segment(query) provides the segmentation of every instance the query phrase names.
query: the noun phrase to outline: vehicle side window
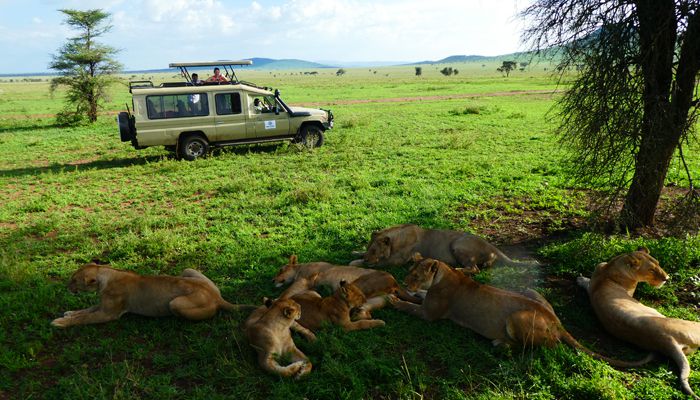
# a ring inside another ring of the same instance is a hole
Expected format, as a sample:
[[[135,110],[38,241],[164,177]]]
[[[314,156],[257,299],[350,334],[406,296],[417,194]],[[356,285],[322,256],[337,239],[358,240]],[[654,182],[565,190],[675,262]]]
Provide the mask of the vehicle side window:
[[[238,114],[242,113],[241,97],[239,93],[235,92],[234,93],[216,94],[215,97],[216,111],[218,115],[225,115]]]
[[[209,115],[208,99],[206,93],[190,93],[192,94],[169,95],[155,95],[146,97],[147,113],[149,119],[159,119],[188,117],[205,116]]]

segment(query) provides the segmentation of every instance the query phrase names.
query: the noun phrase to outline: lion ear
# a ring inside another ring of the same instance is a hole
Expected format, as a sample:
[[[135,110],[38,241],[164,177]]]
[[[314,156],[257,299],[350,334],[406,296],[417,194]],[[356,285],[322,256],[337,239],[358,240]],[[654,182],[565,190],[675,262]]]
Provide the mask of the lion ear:
[[[263,300],[263,304],[268,308],[270,308],[272,306],[273,300],[267,297],[264,297]]]
[[[649,254],[649,249],[644,246],[640,246],[637,250],[637,251],[642,252],[648,254]]]
[[[439,262],[436,260],[432,262],[429,268],[430,272],[435,272],[437,271]]]
[[[297,255],[293,254],[292,254],[289,259],[289,265],[293,265],[297,264]]]
[[[85,280],[85,284],[88,285],[94,285],[98,282],[97,281],[96,277],[86,277]]]
[[[412,257],[413,262],[417,263],[423,259],[422,255],[418,252],[417,252],[413,254]]]
[[[339,284],[340,284],[340,288],[339,286],[340,293],[343,298],[347,298],[348,294],[347,281],[343,280],[341,280]]]
[[[382,243],[386,245],[390,245],[391,243],[391,238],[387,236],[381,239]]]
[[[283,311],[284,316],[288,318],[292,318],[294,314],[294,308],[290,307],[285,307]]]

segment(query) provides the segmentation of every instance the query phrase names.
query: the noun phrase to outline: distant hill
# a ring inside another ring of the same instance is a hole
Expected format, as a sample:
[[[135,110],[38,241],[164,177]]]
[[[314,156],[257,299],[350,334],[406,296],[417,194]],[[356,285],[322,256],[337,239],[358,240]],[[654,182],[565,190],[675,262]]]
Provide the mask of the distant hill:
[[[247,68],[260,69],[303,69],[326,68],[334,68],[334,66],[325,65],[319,63],[296,59],[281,59],[259,58],[247,58],[253,61],[253,65]]]
[[[430,65],[439,64],[456,63],[479,62],[499,62],[507,60],[522,61],[529,61],[533,58],[538,59],[542,57],[536,55],[532,52],[518,52],[495,56],[467,55],[454,55],[435,61],[424,61],[404,65]]]

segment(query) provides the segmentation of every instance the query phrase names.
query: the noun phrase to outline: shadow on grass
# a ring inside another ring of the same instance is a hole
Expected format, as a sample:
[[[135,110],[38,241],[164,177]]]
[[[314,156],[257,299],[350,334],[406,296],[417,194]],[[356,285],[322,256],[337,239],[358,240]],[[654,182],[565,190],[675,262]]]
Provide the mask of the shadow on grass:
[[[0,133],[11,132],[15,132],[32,131],[48,129],[60,128],[64,126],[53,123],[54,124],[38,124],[14,126],[4,127],[0,127]]]
[[[47,166],[19,168],[4,170],[0,170],[0,177],[16,177],[30,175],[37,175],[49,172],[55,173],[63,171],[81,171],[95,169],[99,170],[103,169],[120,168],[142,165],[160,160],[164,157],[171,158],[175,156],[169,155],[158,155],[120,159],[97,160],[80,164],[67,163],[65,164],[54,164]]]

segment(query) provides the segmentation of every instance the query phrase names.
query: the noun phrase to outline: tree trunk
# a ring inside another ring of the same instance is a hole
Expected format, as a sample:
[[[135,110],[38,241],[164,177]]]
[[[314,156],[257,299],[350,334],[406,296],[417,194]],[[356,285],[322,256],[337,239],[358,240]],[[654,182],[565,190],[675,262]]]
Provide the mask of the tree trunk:
[[[689,17],[687,28],[683,36],[674,82],[672,63],[676,46],[677,24],[674,14],[674,2],[667,0],[637,0],[637,6],[640,22],[640,46],[642,50],[642,68],[645,80],[644,97],[644,124],[640,146],[635,165],[635,173],[624,203],[621,215],[623,224],[629,228],[653,225],[656,209],[672,157],[688,127],[688,118],[691,107],[694,107],[692,98],[695,87],[695,80],[700,70],[700,11]]]
[[[643,226],[651,226],[654,222],[654,216],[672,156],[678,144],[682,132],[674,125],[670,97],[673,78],[673,57],[675,53],[676,30],[675,6],[672,0],[637,0],[636,4],[639,21],[640,62],[644,81],[643,98],[644,112],[640,146],[635,161],[635,172],[621,212],[621,222],[625,227],[634,229]]]
[[[672,157],[678,144],[677,133],[673,131],[673,127],[669,127],[665,134],[661,134],[643,141],[638,153],[635,168],[635,173],[624,203],[621,215],[623,226],[633,229],[644,226],[652,226],[654,222],[654,216]]]

